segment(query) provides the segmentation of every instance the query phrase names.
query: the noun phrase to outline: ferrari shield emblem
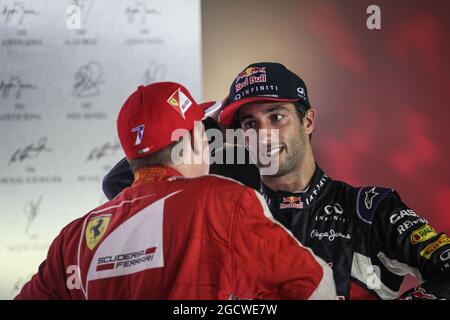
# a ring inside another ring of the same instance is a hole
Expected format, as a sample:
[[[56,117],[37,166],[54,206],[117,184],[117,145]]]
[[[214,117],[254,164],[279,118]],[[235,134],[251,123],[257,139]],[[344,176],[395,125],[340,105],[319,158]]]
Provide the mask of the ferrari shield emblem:
[[[95,217],[90,219],[86,227],[85,233],[87,246],[91,251],[95,247],[102,237],[105,232],[110,220],[111,215],[109,214],[107,215],[103,215]]]

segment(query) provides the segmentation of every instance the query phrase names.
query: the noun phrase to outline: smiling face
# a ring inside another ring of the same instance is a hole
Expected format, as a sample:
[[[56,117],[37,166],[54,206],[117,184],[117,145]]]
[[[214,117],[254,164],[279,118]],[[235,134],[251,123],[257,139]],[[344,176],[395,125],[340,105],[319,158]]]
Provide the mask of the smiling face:
[[[296,106],[292,103],[288,102],[256,102],[245,105],[239,109],[239,117],[241,128],[245,131],[252,129],[258,131],[258,145],[261,149],[261,145],[266,146],[269,155],[273,157],[278,157],[278,171],[273,176],[278,177],[283,176],[299,168],[303,161],[306,150],[311,150],[310,145],[309,134],[312,133],[314,121],[314,112],[308,110],[307,114],[303,120],[300,120],[300,116],[296,110]],[[278,130],[278,142],[271,137],[276,137],[273,130]],[[255,159],[255,155],[251,152],[253,158]],[[259,161],[255,161],[260,166]]]

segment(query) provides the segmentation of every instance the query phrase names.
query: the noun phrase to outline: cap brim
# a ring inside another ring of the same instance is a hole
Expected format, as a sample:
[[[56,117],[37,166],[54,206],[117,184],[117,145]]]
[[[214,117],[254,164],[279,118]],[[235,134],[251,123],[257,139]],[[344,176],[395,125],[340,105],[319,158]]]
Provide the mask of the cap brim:
[[[219,111],[220,111],[222,107],[222,103],[219,101],[207,101],[209,102],[205,102],[198,105],[204,112],[204,119],[213,115]]]
[[[257,101],[290,102],[300,101],[300,99],[286,98],[264,97],[248,97],[250,98],[245,98],[231,103],[225,107],[219,115],[218,119],[220,124],[229,126],[233,124],[235,119],[235,114],[239,108],[246,104]]]

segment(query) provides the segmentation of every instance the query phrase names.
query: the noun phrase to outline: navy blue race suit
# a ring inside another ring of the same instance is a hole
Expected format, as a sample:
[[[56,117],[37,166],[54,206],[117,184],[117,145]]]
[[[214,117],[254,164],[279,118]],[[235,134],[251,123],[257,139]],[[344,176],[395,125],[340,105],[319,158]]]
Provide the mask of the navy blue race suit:
[[[370,186],[355,188],[343,182],[332,180],[317,166],[307,191],[300,193],[295,193],[280,191],[274,192],[262,184],[260,191],[265,198],[274,217],[293,233],[302,244],[309,247],[332,267],[338,295],[342,299],[398,299],[400,286],[407,272],[413,275],[423,284],[409,291],[401,297],[405,299],[450,299],[450,238],[436,231],[427,222],[401,201],[399,195],[393,189]],[[109,199],[133,182],[133,176],[127,163],[124,159],[105,177],[103,187]],[[244,178],[233,172],[229,172],[212,168],[212,172],[218,171],[229,175],[255,187],[255,182],[248,178],[248,171],[240,171]]]

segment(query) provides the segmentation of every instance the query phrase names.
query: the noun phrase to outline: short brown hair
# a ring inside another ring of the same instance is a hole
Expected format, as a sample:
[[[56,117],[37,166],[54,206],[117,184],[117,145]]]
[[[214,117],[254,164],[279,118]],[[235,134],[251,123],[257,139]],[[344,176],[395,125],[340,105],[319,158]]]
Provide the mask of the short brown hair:
[[[131,159],[130,162],[130,167],[133,172],[135,172],[140,169],[151,166],[158,165],[162,165],[167,166],[173,164],[171,156],[173,148],[182,140],[171,143],[172,144],[145,157],[141,158]]]
[[[309,108],[304,105],[299,101],[295,101],[297,102],[293,102],[294,106],[295,106],[296,112],[298,116],[301,125],[303,122],[303,120]],[[312,138],[312,132],[309,136],[309,139],[311,142]]]

